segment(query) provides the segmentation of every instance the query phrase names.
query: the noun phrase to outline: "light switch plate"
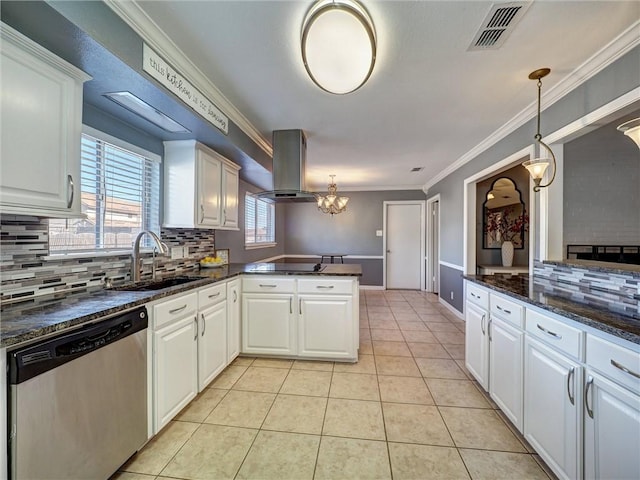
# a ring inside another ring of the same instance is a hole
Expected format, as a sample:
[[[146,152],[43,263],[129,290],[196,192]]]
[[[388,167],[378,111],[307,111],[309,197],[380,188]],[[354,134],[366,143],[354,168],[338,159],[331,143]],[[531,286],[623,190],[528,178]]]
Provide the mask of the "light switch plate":
[[[383,231],[381,230],[376,230],[376,236],[378,237],[382,237],[383,235]]]
[[[181,246],[177,246],[175,247],[171,247],[171,259],[174,260],[183,258],[183,247]]]

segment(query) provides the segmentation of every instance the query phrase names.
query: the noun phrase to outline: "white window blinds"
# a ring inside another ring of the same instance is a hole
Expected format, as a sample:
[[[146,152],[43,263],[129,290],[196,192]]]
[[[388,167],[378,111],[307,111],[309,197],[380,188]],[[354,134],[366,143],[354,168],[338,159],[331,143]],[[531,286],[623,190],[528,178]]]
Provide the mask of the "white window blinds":
[[[50,252],[54,253],[119,249],[130,249],[135,238],[141,230],[151,230],[159,234],[160,163],[149,156],[142,155],[87,134],[83,134],[81,144],[81,207],[86,219],[68,220],[50,220],[49,231]]]
[[[272,202],[267,202],[247,193],[245,196],[245,245],[249,246],[265,244],[275,244],[275,206]]]

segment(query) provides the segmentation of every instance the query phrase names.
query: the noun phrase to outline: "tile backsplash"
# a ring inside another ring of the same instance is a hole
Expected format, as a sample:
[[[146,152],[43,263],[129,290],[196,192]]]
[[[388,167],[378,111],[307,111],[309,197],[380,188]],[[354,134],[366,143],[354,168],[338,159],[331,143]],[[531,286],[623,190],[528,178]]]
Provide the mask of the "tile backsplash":
[[[57,294],[65,295],[69,293],[103,285],[106,277],[115,282],[127,280],[130,274],[131,258],[130,254],[79,258],[50,257],[48,242],[48,220],[44,218],[18,215],[0,215],[0,304],[5,304],[28,300],[42,295]],[[201,258],[214,252],[215,246],[215,230],[183,229],[161,229],[161,239],[169,246],[188,246],[188,257],[176,260],[161,256],[156,258],[156,270],[159,275],[166,273],[187,273],[191,270],[196,269]],[[142,254],[142,279],[150,278],[152,270],[152,254]]]

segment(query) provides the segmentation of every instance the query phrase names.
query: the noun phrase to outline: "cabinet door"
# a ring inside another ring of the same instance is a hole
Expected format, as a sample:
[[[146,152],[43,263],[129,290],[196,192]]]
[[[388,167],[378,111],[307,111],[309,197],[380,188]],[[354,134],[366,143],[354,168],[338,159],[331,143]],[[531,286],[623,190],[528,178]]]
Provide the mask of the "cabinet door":
[[[227,304],[225,300],[215,305],[200,312],[200,323],[198,345],[198,383],[199,391],[201,391],[227,366]]]
[[[489,361],[489,394],[521,433],[523,429],[523,355],[524,333],[499,319],[492,317],[489,329],[490,348]]]
[[[242,300],[242,353],[293,355],[297,354],[295,319],[293,311],[293,294],[244,294]]]
[[[585,479],[640,479],[640,397],[588,369],[585,393]]]
[[[228,321],[227,326],[227,363],[230,363],[239,355],[241,342],[240,333],[241,316],[240,289],[240,280],[236,279],[227,283],[227,304],[228,308],[227,317]]]
[[[3,24],[0,46],[2,55],[0,107],[2,127],[0,131],[0,202],[5,213],[57,214],[67,216],[80,214],[80,148],[82,93],[82,82],[69,76],[65,70],[75,69],[37,45],[32,47],[21,37]],[[25,43],[24,48],[17,45]],[[60,69],[53,66],[60,64]]]
[[[154,432],[158,432],[186,405],[196,396],[198,389],[197,322],[196,316],[188,316],[172,323],[154,333],[154,349],[155,425]]]
[[[582,368],[575,362],[527,336],[525,340],[525,369],[524,436],[559,478],[576,479],[582,477],[581,462],[582,415],[581,390],[578,386],[582,384]]]
[[[352,296],[330,296],[302,295],[298,297],[299,329],[299,356],[304,357],[351,359],[357,358],[357,347],[354,343],[354,329],[352,315]]]
[[[195,224],[198,226],[209,227],[216,227],[221,225],[221,197],[222,165],[220,161],[202,150],[197,150],[197,182]]]
[[[222,226],[229,229],[237,229],[238,227],[239,190],[239,174],[237,170],[226,165],[223,168],[223,217]]]
[[[488,390],[489,386],[488,355],[488,338],[487,334],[488,316],[487,312],[483,310],[471,302],[467,301],[466,306],[465,348],[465,363],[467,368],[474,376],[485,390]]]

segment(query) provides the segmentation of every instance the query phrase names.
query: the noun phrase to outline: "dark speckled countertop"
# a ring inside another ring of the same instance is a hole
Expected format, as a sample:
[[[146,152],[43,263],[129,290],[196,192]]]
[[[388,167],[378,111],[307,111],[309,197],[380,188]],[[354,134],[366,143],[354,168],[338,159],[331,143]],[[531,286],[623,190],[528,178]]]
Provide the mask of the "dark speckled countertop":
[[[629,315],[620,313],[612,309],[607,309],[578,300],[570,294],[563,291],[556,290],[551,286],[537,283],[534,276],[522,275],[469,275],[463,277],[472,282],[565,317],[640,345],[640,309],[637,315],[633,314]]]
[[[12,348],[20,344],[63,330],[78,326],[116,314],[158,299],[242,275],[299,275],[322,276],[362,276],[361,266],[357,264],[326,264],[321,272],[306,271],[273,272],[268,270],[261,271],[267,264],[253,263],[255,264],[232,264],[216,268],[196,270],[189,272],[181,272],[178,276],[200,277],[191,282],[155,291],[127,291],[102,288],[77,292],[70,294],[63,292],[57,294],[2,306],[0,310],[0,347]],[[298,264],[307,268],[314,264]]]

